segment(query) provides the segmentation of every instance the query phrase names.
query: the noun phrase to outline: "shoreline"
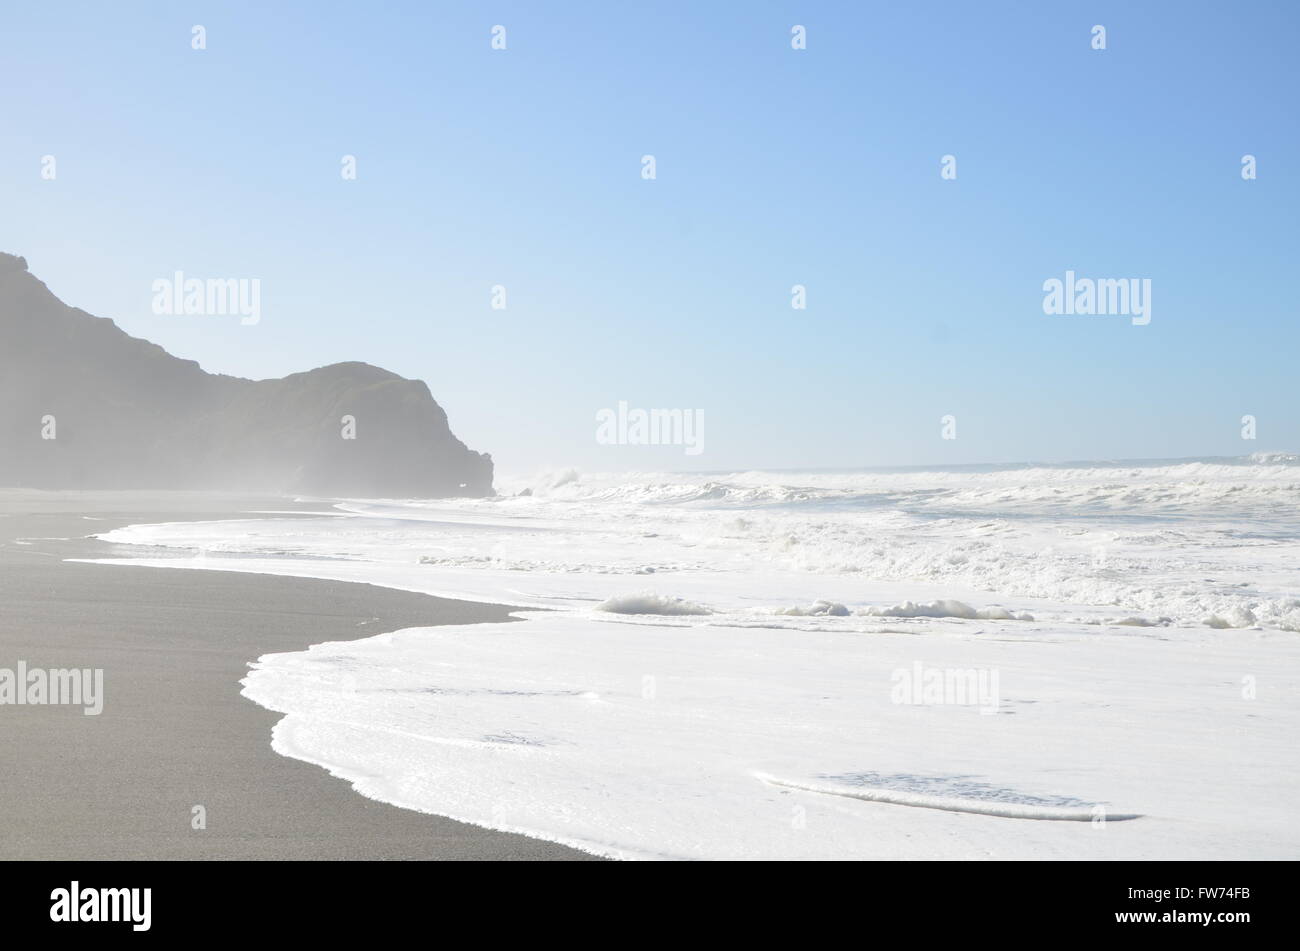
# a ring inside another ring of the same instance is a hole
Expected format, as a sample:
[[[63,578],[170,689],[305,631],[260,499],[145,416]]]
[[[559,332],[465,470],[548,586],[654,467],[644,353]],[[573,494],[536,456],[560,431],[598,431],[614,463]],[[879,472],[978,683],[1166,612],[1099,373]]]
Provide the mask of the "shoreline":
[[[233,518],[254,510],[319,511],[321,504],[288,499],[150,492],[75,493],[2,490],[0,502],[0,666],[104,669],[104,710],[89,717],[77,706],[0,706],[0,756],[17,765],[0,786],[0,811],[7,819],[0,837],[0,860],[214,859],[323,859],[558,860],[598,858],[545,840],[485,828],[372,800],[321,767],[276,753],[271,746],[272,729],[282,716],[242,696],[240,681],[260,656],[415,627],[508,621],[511,607],[435,597],[365,584],[224,571],[182,572],[66,561],[70,558],[111,557],[113,546],[84,536],[132,523]],[[192,828],[200,805],[206,828]]]
[[[211,629],[243,644],[214,705],[230,702],[232,686],[269,715],[245,732],[281,756],[333,781],[329,794],[365,798],[382,810],[408,810],[489,836],[530,829],[527,849],[554,842],[563,857],[981,859],[1284,858],[1294,853],[1291,809],[1267,793],[1293,780],[1298,643],[1270,629],[1095,627],[1076,617],[1003,625],[1003,619],[926,619],[904,629],[858,630],[833,621],[795,629],[779,625],[620,623],[586,615],[588,582],[566,591],[579,608],[520,619],[520,606],[494,603],[496,593],[554,595],[552,586],[504,586],[499,578],[423,583],[422,550],[477,552],[485,540],[453,520],[337,527],[324,500],[164,504],[82,522],[88,503],[16,521],[0,495],[0,559],[47,561],[46,581],[105,566],[58,559],[89,556],[119,570],[92,576],[99,588],[87,596],[97,620],[124,612],[115,582],[128,577],[173,650],[192,643],[165,626],[179,594],[186,612],[171,627]],[[899,670],[920,683],[931,671],[980,673],[979,710],[957,694],[912,703],[895,695]],[[1061,808],[1073,822],[1025,822],[1042,816],[989,810],[988,798]],[[127,522],[143,525],[116,544],[74,537]],[[165,666],[189,676],[213,658],[192,654]],[[175,692],[146,684],[139,710]],[[195,530],[176,511],[198,520],[253,519]],[[363,838],[382,852],[389,823]],[[873,600],[891,604],[899,594],[884,582]],[[1261,676],[1238,683],[1223,672],[1258,670]],[[362,506],[371,518],[401,517],[380,506]],[[24,604],[0,587],[11,617]],[[295,792],[259,785],[258,798]],[[135,632],[141,620],[130,614],[118,625]],[[22,655],[33,666],[58,663]]]

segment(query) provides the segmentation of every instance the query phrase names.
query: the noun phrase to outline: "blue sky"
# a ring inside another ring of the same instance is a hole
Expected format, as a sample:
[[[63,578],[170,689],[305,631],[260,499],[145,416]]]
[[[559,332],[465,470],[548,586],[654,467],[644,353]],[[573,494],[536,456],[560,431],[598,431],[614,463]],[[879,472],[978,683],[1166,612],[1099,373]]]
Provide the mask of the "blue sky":
[[[21,255],[58,296],[217,372],[260,378],[356,359],[427,381],[461,438],[511,472],[571,464],[586,469],[776,468],[1192,456],[1300,448],[1296,267],[1300,202],[1300,4],[1292,3],[805,3],[234,3],[30,4],[8,9],[0,44],[0,249]],[[190,276],[260,278],[262,322],[152,314],[151,283],[180,269]],[[1150,278],[1153,320],[1044,315],[1042,283],[1069,270],[1091,277]],[[622,400],[634,407],[702,409],[705,450],[597,445],[595,413]],[[808,49],[790,49],[791,25],[807,26]],[[790,308],[791,285],[807,285],[808,309]],[[1257,416],[1259,439],[1240,439],[1242,415]],[[491,285],[507,287],[508,309],[489,308]],[[1257,156],[1258,180],[1241,179],[1241,156]],[[341,179],[342,155],[357,156],[358,180]],[[957,180],[939,178],[944,154],[957,156]],[[492,25],[506,26],[508,49],[490,49]],[[641,155],[656,156],[657,180],[641,179]],[[1093,24],[1107,27],[1107,50],[1090,48]],[[207,50],[191,50],[192,25],[207,28]],[[41,156],[56,156],[57,179],[41,180]],[[957,439],[940,439],[943,415],[957,417]]]

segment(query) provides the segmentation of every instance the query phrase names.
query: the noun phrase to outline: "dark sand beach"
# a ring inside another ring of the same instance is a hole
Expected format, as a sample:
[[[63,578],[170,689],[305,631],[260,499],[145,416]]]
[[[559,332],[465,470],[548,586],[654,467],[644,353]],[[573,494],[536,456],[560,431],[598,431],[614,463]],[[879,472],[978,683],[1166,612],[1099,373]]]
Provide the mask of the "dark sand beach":
[[[239,680],[259,655],[415,626],[505,620],[505,607],[449,600],[366,585],[235,573],[69,563],[64,559],[112,556],[113,547],[84,536],[131,523],[234,517],[251,510],[319,510],[324,507],[275,499],[220,498],[177,493],[58,493],[0,489],[0,667],[104,668],[103,713],[89,717],[73,706],[0,706],[0,859],[75,860],[138,859],[426,859],[449,860],[579,859],[592,857],[558,845],[409,811],[365,798],[321,768],[277,755],[270,747],[271,728],[279,716],[240,696]],[[206,830],[190,828],[195,805],[206,808]]]

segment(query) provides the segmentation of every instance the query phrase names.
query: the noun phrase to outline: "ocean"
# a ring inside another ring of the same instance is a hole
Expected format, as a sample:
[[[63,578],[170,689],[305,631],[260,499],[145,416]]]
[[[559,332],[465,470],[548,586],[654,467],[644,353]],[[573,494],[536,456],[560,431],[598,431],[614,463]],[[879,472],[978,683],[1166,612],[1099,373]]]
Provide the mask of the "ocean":
[[[497,498],[464,500],[319,500],[319,515],[261,512],[233,520],[131,526],[99,536],[121,546],[116,562],[273,573],[352,581],[516,606],[518,622],[408,630],[252,659],[244,696],[284,715],[270,740],[279,753],[322,765],[372,798],[623,858],[1162,858],[1295,856],[1300,838],[1294,811],[1278,800],[1300,777],[1300,455],[1277,453],[1235,458],[844,471],[591,474],[568,470],[497,480]]]

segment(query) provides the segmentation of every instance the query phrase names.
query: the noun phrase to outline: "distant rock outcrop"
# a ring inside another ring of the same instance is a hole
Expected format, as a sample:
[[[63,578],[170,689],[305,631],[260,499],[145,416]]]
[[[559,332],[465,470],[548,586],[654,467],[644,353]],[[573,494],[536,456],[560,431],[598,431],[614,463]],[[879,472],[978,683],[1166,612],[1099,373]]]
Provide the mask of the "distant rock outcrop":
[[[493,464],[489,455],[471,451],[451,433],[446,415],[424,384],[363,363],[341,363],[278,379],[256,381],[207,373],[197,363],[172,356],[157,345],[127,335],[111,321],[65,305],[28,271],[25,259],[0,252],[0,485],[58,489],[192,489],[369,497],[431,497],[492,495]],[[343,439],[344,417],[355,418],[355,439]]]

